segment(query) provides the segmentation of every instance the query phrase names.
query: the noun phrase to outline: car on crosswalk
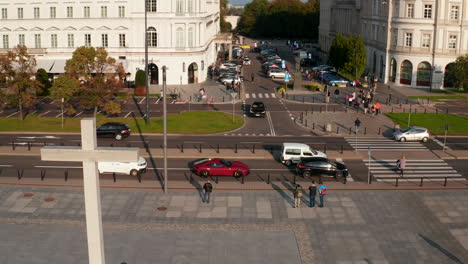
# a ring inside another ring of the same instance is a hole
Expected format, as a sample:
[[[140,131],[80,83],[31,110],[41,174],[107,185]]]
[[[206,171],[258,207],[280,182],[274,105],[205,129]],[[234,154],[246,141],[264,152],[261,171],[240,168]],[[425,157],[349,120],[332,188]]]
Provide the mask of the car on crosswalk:
[[[266,112],[266,108],[263,102],[259,101],[256,101],[251,104],[249,111],[251,117],[265,117]]]
[[[414,126],[410,126],[410,127],[395,131],[393,134],[393,138],[398,141],[402,142],[409,141],[418,141],[427,142],[430,138],[430,132],[427,128]]]
[[[339,176],[346,177],[349,175],[348,169],[343,163],[332,161],[326,158],[318,157],[309,157],[305,158],[301,158],[300,162],[296,165],[296,171],[298,175],[302,175],[305,178],[311,177],[311,176],[319,174],[324,174],[331,175],[335,177]]]

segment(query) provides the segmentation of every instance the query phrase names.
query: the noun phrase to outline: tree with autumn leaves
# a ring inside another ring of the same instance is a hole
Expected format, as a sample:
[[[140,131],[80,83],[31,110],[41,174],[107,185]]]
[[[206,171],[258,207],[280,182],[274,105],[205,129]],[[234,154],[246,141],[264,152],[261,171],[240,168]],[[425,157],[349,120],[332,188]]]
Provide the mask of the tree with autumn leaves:
[[[43,85],[38,81],[34,77],[36,73],[36,61],[34,57],[29,54],[26,47],[19,45],[5,54],[0,54],[0,86],[5,87],[0,94],[2,101],[9,105],[9,106],[18,107],[19,117],[22,121],[25,116],[25,109],[29,109],[36,103],[37,95],[41,92]]]

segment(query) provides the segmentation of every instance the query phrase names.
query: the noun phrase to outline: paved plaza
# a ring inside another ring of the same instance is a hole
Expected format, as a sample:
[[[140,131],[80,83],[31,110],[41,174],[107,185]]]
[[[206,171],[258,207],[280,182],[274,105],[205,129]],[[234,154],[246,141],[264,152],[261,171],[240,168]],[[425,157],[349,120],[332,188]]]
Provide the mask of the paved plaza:
[[[308,208],[308,194],[304,195],[301,209],[292,208],[292,193],[286,190],[262,191],[214,191],[210,205],[201,201],[201,192],[194,190],[170,190],[166,196],[159,190],[103,189],[101,193],[107,263],[326,263],[348,264],[363,263],[383,264],[398,263],[468,263],[468,194],[464,191],[328,191],[324,208]],[[1,263],[87,263],[87,256],[83,192],[82,188],[61,188],[2,186],[0,194],[0,216],[2,241],[0,245]],[[157,210],[163,206],[168,210]]]

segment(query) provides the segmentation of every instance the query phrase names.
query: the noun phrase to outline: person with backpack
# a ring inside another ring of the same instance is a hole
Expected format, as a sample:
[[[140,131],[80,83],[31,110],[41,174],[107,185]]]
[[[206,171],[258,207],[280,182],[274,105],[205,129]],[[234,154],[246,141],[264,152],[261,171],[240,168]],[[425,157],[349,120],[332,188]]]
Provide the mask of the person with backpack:
[[[319,193],[319,207],[324,207],[324,196],[326,195],[327,191],[327,187],[323,184],[321,184],[318,191]]]
[[[213,188],[212,184],[211,183],[209,179],[203,186],[204,191],[205,191],[203,199],[203,202],[209,203],[210,202],[210,198]]]
[[[299,185],[297,185],[294,191],[294,208],[298,208],[300,207],[301,199],[303,195],[302,191],[302,187]]]

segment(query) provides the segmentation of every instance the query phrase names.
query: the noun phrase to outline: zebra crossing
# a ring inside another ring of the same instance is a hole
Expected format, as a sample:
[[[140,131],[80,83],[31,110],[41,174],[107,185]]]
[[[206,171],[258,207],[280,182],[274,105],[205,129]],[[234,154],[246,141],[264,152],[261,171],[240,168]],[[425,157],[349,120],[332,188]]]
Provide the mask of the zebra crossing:
[[[404,150],[409,151],[427,151],[428,149],[423,145],[419,142],[401,142],[386,138],[382,137],[345,137],[345,139],[349,145],[351,145],[355,150],[362,151],[368,150],[369,146],[373,151],[400,151]]]
[[[276,97],[275,93],[246,93],[245,96],[246,99],[253,98],[253,99],[258,98],[276,98]]]
[[[445,176],[450,181],[465,181],[466,179],[453,168],[443,160],[406,160],[406,168],[402,177],[400,171],[396,171],[396,160],[378,160],[370,159],[370,163],[368,159],[363,161],[375,179],[382,182],[389,181],[393,182],[397,178],[408,181],[420,181],[422,178],[427,179],[440,180],[438,181],[445,180]]]

